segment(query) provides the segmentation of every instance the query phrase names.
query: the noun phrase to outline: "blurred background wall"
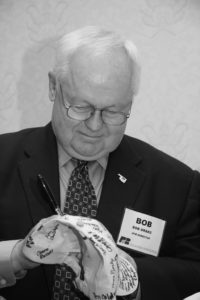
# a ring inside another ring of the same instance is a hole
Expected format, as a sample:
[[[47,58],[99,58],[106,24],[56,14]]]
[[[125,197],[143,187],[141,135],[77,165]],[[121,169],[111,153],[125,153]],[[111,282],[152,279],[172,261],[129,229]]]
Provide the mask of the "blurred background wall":
[[[126,132],[131,135],[146,141],[195,168],[200,169],[200,0],[16,0],[0,0],[0,133],[15,131],[27,127],[33,127],[46,124],[50,120],[52,105],[48,99],[48,72],[52,67],[54,59],[54,42],[56,38],[64,33],[86,25],[101,25],[117,31],[124,36],[133,40],[139,49],[142,66],[142,79],[140,92],[136,98],[128,124]]]

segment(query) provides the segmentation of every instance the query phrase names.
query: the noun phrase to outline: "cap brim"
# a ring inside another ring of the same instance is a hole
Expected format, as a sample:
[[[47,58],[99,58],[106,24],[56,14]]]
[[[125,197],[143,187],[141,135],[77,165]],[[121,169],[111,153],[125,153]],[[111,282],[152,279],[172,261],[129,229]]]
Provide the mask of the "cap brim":
[[[134,267],[128,260],[123,257],[119,255],[118,259],[119,269],[119,284],[118,286],[116,295],[119,296],[123,296],[128,295],[133,293],[137,290],[139,281],[137,273]]]

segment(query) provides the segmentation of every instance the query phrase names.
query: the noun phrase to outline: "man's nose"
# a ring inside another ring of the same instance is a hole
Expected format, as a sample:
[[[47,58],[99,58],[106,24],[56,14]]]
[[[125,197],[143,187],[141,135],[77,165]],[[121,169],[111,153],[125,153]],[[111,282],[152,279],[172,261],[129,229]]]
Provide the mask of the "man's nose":
[[[93,114],[90,117],[90,118],[85,121],[86,126],[91,130],[94,131],[98,131],[103,126],[103,122],[101,114],[101,111],[99,110],[95,110]]]

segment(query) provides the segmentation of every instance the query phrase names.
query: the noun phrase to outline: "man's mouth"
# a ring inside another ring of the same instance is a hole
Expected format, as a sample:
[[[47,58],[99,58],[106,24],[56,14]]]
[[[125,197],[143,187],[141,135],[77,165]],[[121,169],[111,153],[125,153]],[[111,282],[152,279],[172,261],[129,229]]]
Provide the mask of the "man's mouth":
[[[92,140],[99,139],[103,136],[101,135],[96,135],[98,134],[94,135],[81,132],[81,136],[82,135],[87,138]]]

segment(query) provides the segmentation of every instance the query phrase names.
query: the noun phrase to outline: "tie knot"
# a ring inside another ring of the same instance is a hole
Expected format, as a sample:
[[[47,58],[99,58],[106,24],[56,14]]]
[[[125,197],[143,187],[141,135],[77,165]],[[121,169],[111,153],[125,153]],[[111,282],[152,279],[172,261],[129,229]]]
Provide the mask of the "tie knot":
[[[83,167],[87,165],[88,163],[88,161],[81,160],[74,158],[73,157],[73,161],[77,164],[78,167]]]

